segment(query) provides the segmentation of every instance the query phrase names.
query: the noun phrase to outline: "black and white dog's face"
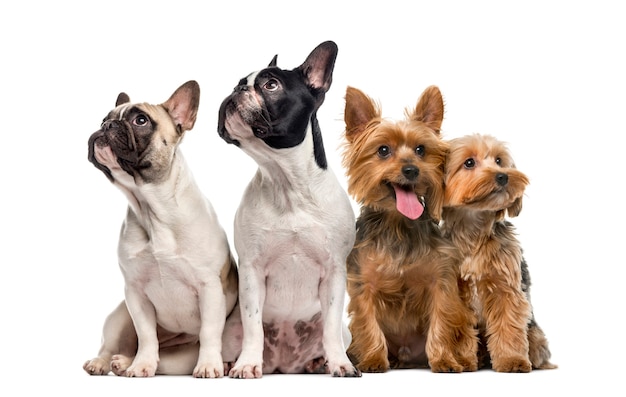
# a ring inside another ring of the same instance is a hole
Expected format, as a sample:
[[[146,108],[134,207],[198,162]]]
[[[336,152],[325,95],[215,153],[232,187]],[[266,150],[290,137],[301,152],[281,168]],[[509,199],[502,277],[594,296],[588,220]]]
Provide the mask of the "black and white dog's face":
[[[239,81],[233,92],[222,102],[219,112],[218,133],[227,142],[245,148],[261,144],[274,149],[294,148],[303,142],[309,129],[313,134],[315,158],[320,167],[326,168],[326,161],[320,132],[317,124],[316,111],[323,102],[325,94],[331,86],[332,74],[337,53],[337,47],[334,42],[328,41],[321,44],[312,51],[303,64],[292,70],[284,70],[276,66],[276,55],[267,68],[250,74]]]

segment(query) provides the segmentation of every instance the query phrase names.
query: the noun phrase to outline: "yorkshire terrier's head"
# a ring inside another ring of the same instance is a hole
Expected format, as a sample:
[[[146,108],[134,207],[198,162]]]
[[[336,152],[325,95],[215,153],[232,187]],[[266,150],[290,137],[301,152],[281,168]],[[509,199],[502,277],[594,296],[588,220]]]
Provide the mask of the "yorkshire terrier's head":
[[[529,181],[526,175],[516,169],[512,158],[505,144],[490,135],[472,134],[449,141],[449,152],[446,164],[445,187],[445,207],[460,207],[482,211],[493,211],[503,215],[505,210],[511,217],[517,216],[522,208],[522,198]]]
[[[357,202],[372,209],[401,215],[412,220],[420,218],[440,219],[443,201],[443,173],[446,154],[446,144],[440,139],[440,130],[443,118],[444,104],[440,90],[432,85],[423,92],[414,109],[406,109],[406,119],[396,122],[382,119],[380,107],[371,99],[357,88],[347,87],[344,119],[346,126],[345,136],[346,142],[344,153],[343,164],[347,171],[348,183],[348,191]]]

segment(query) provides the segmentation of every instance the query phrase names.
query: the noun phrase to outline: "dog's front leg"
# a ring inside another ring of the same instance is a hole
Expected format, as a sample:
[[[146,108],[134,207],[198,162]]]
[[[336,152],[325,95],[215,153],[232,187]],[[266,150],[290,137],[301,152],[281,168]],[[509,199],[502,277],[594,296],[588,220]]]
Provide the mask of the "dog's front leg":
[[[200,342],[200,350],[197,364],[193,372],[193,376],[199,378],[218,378],[224,376],[224,366],[221,353],[222,347],[222,335],[226,318],[226,299],[218,277],[215,282],[213,281],[207,282],[203,289],[199,292],[199,302],[201,313],[201,325],[199,338]]]
[[[531,312],[530,305],[526,299],[526,295],[516,287],[511,285],[506,278],[498,275],[492,275],[492,277],[484,277],[477,282],[477,291],[483,305],[483,312],[486,324],[487,346],[491,357],[492,369],[498,372],[530,372],[533,368],[529,358],[529,349],[527,331],[527,324]]]
[[[241,316],[243,331],[242,351],[234,366],[229,373],[230,378],[258,378],[262,377],[263,371],[263,354],[264,342],[263,319],[262,317],[266,291],[265,276],[261,273],[256,271],[252,263],[243,259],[240,262],[239,274],[240,278],[239,285],[239,293]]]
[[[159,343],[157,333],[156,313],[154,307],[147,298],[135,288],[126,288],[126,303],[134,325],[137,332],[138,344],[137,354],[132,363],[125,372],[125,375],[129,377],[151,377],[155,375],[159,360],[158,349],[159,351]]]
[[[338,264],[328,272],[327,277],[322,279],[319,288],[319,292],[321,304],[323,321],[323,339],[324,349],[327,360],[327,366],[330,373],[336,377],[356,377],[361,376],[360,371],[355,368],[347,356],[342,334],[343,327],[342,318],[344,306],[346,275],[344,269]]]

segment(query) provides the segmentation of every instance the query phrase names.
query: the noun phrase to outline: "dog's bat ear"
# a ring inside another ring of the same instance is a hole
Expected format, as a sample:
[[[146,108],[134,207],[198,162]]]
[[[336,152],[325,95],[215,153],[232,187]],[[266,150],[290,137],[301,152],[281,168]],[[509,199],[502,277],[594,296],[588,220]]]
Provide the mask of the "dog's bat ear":
[[[277,65],[277,57],[278,55],[276,54],[271,61],[268,66],[269,67],[276,67]]]
[[[407,113],[407,117],[413,120],[424,122],[437,133],[440,133],[444,112],[444,103],[442,95],[438,87],[433,85],[426,88],[420,97],[416,106],[412,113]]]
[[[195,123],[199,106],[200,90],[198,83],[195,81],[191,80],[179,87],[163,105],[170,115],[179,129],[179,133],[192,129]]]
[[[344,119],[346,126],[346,139],[351,143],[357,135],[364,131],[371,122],[375,119],[379,119],[381,114],[379,106],[368,96],[358,89],[353,87],[348,86],[346,90],[345,103]]]
[[[317,46],[309,55],[302,65],[297,68],[303,75],[306,79],[307,85],[317,91],[323,100],[323,93],[327,92],[331,85],[332,81],[332,75],[336,58],[338,51],[337,45],[331,41],[326,41]],[[321,105],[321,99],[317,102]]]
[[[130,102],[130,98],[129,97],[126,93],[122,92],[118,95],[115,105],[115,107]]]
[[[514,217],[518,216],[521,212],[522,208],[522,197],[519,197],[514,201],[512,205],[507,208],[507,213],[509,217]]]

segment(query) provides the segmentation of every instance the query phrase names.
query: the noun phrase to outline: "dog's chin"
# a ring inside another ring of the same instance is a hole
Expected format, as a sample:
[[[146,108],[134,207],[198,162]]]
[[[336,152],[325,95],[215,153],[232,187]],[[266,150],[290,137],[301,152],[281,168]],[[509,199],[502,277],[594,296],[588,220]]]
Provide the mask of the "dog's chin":
[[[221,138],[228,143],[241,147],[242,141],[248,141],[255,138],[264,139],[270,135],[270,129],[266,124],[256,121],[248,115],[245,116],[236,110],[232,109],[221,116],[218,123],[218,132]]]
[[[469,197],[464,200],[464,202],[459,204],[458,207],[464,207],[468,209],[479,211],[489,211],[496,212],[504,210],[512,205],[520,196],[518,195],[513,195],[505,189],[501,190],[496,190],[486,195],[478,197]]]
[[[106,138],[102,132],[98,131],[91,136],[88,145],[88,159],[94,166],[105,174],[110,181],[114,180],[111,170],[109,166],[116,163],[116,158],[111,149]]]
[[[103,172],[112,183],[116,178],[113,174],[120,175],[116,172],[123,172],[133,177],[137,175],[140,176],[145,173],[152,167],[152,162],[146,159],[139,161],[136,151],[130,150],[124,145],[114,140],[104,134],[98,133],[94,133],[89,142],[89,148],[88,159],[95,167]]]
[[[241,142],[253,138],[264,139],[271,135],[272,131],[267,122],[269,116],[254,95],[244,94],[239,93],[231,96],[224,100],[220,108],[218,118],[218,133],[226,142],[237,146],[241,146]]]

